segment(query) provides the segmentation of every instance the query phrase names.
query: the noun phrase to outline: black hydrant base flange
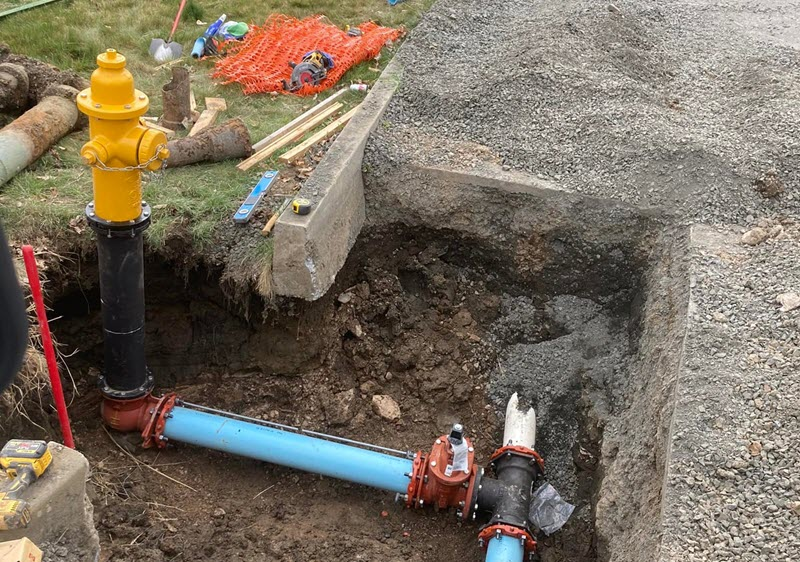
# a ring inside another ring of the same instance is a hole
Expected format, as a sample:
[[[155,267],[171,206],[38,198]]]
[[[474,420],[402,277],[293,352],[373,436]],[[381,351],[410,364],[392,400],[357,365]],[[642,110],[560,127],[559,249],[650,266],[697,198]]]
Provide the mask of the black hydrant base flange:
[[[109,386],[107,372],[102,372],[98,379],[98,387],[104,397],[116,400],[126,400],[138,398],[151,393],[155,385],[153,376],[149,368],[146,368],[147,375],[144,383],[139,387],[129,390],[119,390]]]
[[[147,229],[151,223],[151,209],[149,205],[143,201],[141,214],[134,220],[123,222],[106,221],[96,215],[93,202],[88,203],[85,209],[85,214],[90,227],[97,233],[98,237],[104,237],[131,238]]]

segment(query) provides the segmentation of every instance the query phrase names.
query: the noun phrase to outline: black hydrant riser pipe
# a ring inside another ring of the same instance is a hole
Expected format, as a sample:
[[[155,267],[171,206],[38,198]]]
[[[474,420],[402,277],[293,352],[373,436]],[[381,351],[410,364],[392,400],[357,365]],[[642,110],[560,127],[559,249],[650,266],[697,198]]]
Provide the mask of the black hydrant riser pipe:
[[[148,391],[149,376],[145,359],[145,301],[144,296],[143,225],[138,228],[116,231],[95,227],[98,234],[97,242],[104,338],[104,371],[102,385],[104,393],[112,397],[133,398],[143,395]]]

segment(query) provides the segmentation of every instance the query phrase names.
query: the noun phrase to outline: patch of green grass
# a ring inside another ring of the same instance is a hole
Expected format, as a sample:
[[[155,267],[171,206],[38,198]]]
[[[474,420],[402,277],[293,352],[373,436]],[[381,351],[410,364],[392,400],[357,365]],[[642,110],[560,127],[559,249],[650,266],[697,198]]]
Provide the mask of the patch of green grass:
[[[170,80],[171,70],[156,63],[147,51],[152,38],[167,38],[180,1],[176,0],[144,3],[131,0],[63,0],[0,20],[0,37],[16,53],[38,58],[64,69],[72,69],[88,77],[96,66],[95,57],[107,48],[114,48],[126,56],[137,87],[149,95],[151,104],[149,115],[161,114],[161,86]],[[168,169],[163,176],[145,180],[144,196],[154,209],[153,226],[147,231],[148,243],[156,249],[162,247],[176,228],[188,229],[198,251],[214,242],[216,229],[227,222],[265,168],[279,168],[277,158],[280,152],[246,173],[237,170],[233,161]],[[89,138],[86,129],[64,138],[51,152],[0,189],[0,216],[10,236],[18,242],[45,237],[68,227],[71,220],[81,215],[91,196],[91,174],[78,158],[79,147]],[[383,25],[412,27],[434,0],[407,0],[391,8],[385,0],[267,0],[259,3],[243,0],[204,0],[198,3],[208,24],[224,12],[230,20],[260,24],[274,12],[301,18],[322,13],[339,26],[373,20]],[[266,95],[243,96],[238,85],[220,86],[208,77],[214,63],[193,61],[188,55],[193,41],[206,29],[190,20],[181,22],[174,38],[185,47],[184,63],[192,69],[192,87],[201,110],[205,96],[225,97],[229,108],[217,121],[240,116],[249,128],[253,142],[269,134],[330,94],[324,92],[317,99]],[[359,81],[372,84],[380,74],[369,68],[384,68],[393,52],[385,48],[378,64],[369,61],[350,70],[339,83],[343,85]],[[344,96],[349,107],[359,102],[363,94],[354,93]]]

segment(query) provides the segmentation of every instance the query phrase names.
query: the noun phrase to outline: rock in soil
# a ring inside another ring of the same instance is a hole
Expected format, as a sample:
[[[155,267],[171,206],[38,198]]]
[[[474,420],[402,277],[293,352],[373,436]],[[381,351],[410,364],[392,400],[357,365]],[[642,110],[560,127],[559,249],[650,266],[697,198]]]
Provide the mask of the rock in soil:
[[[741,242],[746,245],[755,246],[761,244],[769,238],[769,234],[764,228],[756,227],[742,234]]]
[[[350,389],[331,396],[329,400],[323,402],[323,409],[325,413],[327,423],[332,426],[340,426],[345,425],[354,417],[353,406],[355,395],[355,389]]]
[[[401,415],[401,411],[399,406],[393,398],[387,395],[374,395],[372,398],[372,408],[374,412],[382,418],[391,421],[396,421],[400,419]]]

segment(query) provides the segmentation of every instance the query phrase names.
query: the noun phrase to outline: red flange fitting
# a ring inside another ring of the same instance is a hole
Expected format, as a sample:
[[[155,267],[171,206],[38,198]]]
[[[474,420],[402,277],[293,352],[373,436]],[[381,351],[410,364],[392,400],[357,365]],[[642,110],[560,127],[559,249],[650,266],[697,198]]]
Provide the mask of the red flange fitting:
[[[101,406],[101,417],[107,426],[118,431],[123,432],[141,431],[144,427],[147,421],[149,409],[159,400],[148,393],[141,397],[130,399],[117,399],[104,397]]]
[[[507,445],[497,449],[490,457],[490,463],[492,463],[505,454],[514,454],[530,458],[534,460],[538,466],[542,474],[544,474],[544,463],[543,459],[535,450],[522,446]]]
[[[531,553],[536,551],[536,542],[528,531],[524,529],[510,525],[502,524],[490,525],[481,530],[478,535],[479,545],[483,548],[488,548],[489,539],[497,538],[503,536],[519,540],[523,543],[525,553]]]
[[[177,394],[169,393],[161,397],[154,397],[150,393],[138,398],[122,400],[105,397],[101,405],[101,417],[108,427],[121,432],[142,431],[143,447],[147,448],[155,445],[159,447],[166,447],[166,441],[163,437],[163,428],[169,414],[177,399]]]
[[[443,435],[435,441],[429,454],[418,452],[414,460],[410,482],[408,487],[406,505],[420,508],[431,504],[437,510],[455,507],[460,518],[464,518],[470,512],[477,472],[474,463],[474,450],[469,440],[464,436],[468,450],[467,469],[455,471],[452,467],[454,452],[447,435]]]

